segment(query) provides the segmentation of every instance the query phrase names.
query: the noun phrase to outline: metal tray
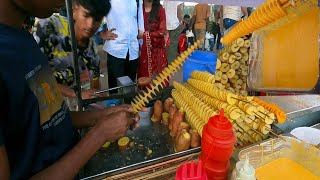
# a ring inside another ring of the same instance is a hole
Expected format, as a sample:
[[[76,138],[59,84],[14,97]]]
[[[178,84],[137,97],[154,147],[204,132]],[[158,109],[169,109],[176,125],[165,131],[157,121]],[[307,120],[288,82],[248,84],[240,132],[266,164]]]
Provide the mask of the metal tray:
[[[88,179],[98,179],[108,177],[117,174],[133,170],[139,168],[152,165],[161,162],[173,159],[197,152],[200,152],[200,148],[190,149],[183,152],[175,153],[173,148],[174,144],[173,138],[170,136],[168,127],[159,122],[155,123],[151,121],[150,117],[151,107],[148,112],[140,113],[140,119],[139,123],[140,127],[134,131],[128,131],[127,136],[135,143],[134,148],[129,148],[125,150],[120,151],[116,142],[110,144],[110,146],[106,149],[100,149],[89,161],[82,170],[80,174],[81,178]],[[153,151],[151,155],[147,155],[147,152],[149,149]]]

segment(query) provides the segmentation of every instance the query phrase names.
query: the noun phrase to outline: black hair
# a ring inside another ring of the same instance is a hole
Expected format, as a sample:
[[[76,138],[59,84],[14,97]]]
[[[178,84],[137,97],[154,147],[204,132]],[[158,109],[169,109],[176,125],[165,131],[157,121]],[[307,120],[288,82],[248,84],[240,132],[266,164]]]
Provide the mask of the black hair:
[[[148,20],[149,24],[151,22],[158,22],[159,20],[159,11],[161,6],[160,1],[161,0],[153,0],[152,5],[152,9],[150,13],[150,15]]]
[[[184,20],[185,18],[189,18],[190,20],[190,16],[187,14],[185,14],[184,16]]]
[[[74,4],[76,4],[81,6],[84,8],[89,11],[89,15],[92,17],[99,19],[101,19],[108,14],[111,8],[111,4],[109,0],[73,0]]]

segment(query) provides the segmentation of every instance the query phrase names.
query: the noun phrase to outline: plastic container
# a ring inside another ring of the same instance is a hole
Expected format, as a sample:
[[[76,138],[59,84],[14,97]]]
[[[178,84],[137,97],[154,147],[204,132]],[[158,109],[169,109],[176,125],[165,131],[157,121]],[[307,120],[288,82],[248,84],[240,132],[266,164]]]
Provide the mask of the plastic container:
[[[286,14],[282,13],[283,18],[278,18],[273,22],[253,33],[251,41],[248,72],[247,83],[248,88],[253,91],[273,92],[282,93],[305,92],[318,94],[319,92],[319,44],[319,4],[317,0],[308,0],[304,1],[295,1],[295,6],[289,6],[285,8]],[[266,13],[271,9],[264,9],[264,12],[259,10],[257,14],[274,15]],[[262,6],[276,7],[277,1],[273,1],[276,2],[269,5],[265,3]],[[261,18],[255,21],[261,21]],[[275,10],[280,8],[273,8]]]
[[[244,161],[240,161],[236,163],[236,166],[232,173],[231,180],[256,180],[255,174],[255,170],[253,166],[251,164],[250,166],[248,155]]]
[[[205,126],[203,130],[202,140],[201,145],[202,150],[203,158],[205,158],[201,160],[208,160],[208,159],[216,161],[227,161],[231,158],[235,141],[235,135],[230,122],[224,115],[224,113],[223,108],[220,112],[220,114],[213,117],[209,119],[208,123]]]
[[[215,169],[224,169],[226,166],[227,162],[229,162],[229,160],[225,161],[216,161],[209,159],[203,158],[206,157],[206,156],[202,151],[199,156],[199,161],[200,159],[203,163],[205,165],[212,164],[210,165],[215,167]]]
[[[225,180],[227,179],[230,165],[230,161],[228,161],[221,163],[221,162],[217,164],[211,161],[212,162],[209,161],[205,162],[204,163],[204,168],[206,173],[209,180]]]
[[[121,104],[121,99],[110,99],[112,100],[108,100],[104,101],[106,102],[106,107],[111,107],[116,106]]]
[[[208,159],[216,161],[227,161],[231,158],[235,141],[235,135],[233,134],[231,138],[227,140],[221,139],[217,139],[211,138],[208,136],[203,136],[203,138],[201,144],[202,151],[205,156],[206,159]],[[204,130],[204,134],[205,132],[207,130]]]
[[[189,162],[191,163],[185,163],[181,166],[177,170],[175,179],[178,180],[208,180],[207,176],[204,169],[202,167],[202,161],[198,161],[198,164],[195,164],[194,161]]]
[[[183,82],[186,82],[189,77],[190,79],[190,73],[195,70],[203,71],[207,71],[213,74],[215,73],[217,58],[218,57],[217,54],[211,52],[199,51],[197,50],[190,56],[183,66]]]

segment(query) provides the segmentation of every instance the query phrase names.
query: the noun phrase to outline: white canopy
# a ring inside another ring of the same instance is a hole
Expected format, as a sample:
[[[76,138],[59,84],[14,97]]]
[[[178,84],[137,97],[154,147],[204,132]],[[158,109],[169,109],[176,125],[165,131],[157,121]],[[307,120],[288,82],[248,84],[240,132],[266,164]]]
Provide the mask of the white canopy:
[[[236,6],[253,7],[257,7],[262,4],[265,0],[170,0],[173,1],[179,1],[188,2],[205,3],[210,4],[223,5]]]

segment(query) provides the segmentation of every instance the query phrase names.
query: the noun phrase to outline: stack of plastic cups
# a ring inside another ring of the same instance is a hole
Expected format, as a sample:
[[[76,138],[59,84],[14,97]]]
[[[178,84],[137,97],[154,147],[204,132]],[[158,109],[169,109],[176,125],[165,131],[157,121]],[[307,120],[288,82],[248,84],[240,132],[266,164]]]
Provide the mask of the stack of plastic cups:
[[[222,108],[219,114],[209,119],[208,123],[205,126],[203,130],[201,147],[202,151],[199,158],[204,164],[204,167],[209,180],[222,180],[227,179],[229,169],[230,165],[230,159],[232,155],[235,141],[235,136],[232,125],[228,119],[224,116],[224,112]]]

